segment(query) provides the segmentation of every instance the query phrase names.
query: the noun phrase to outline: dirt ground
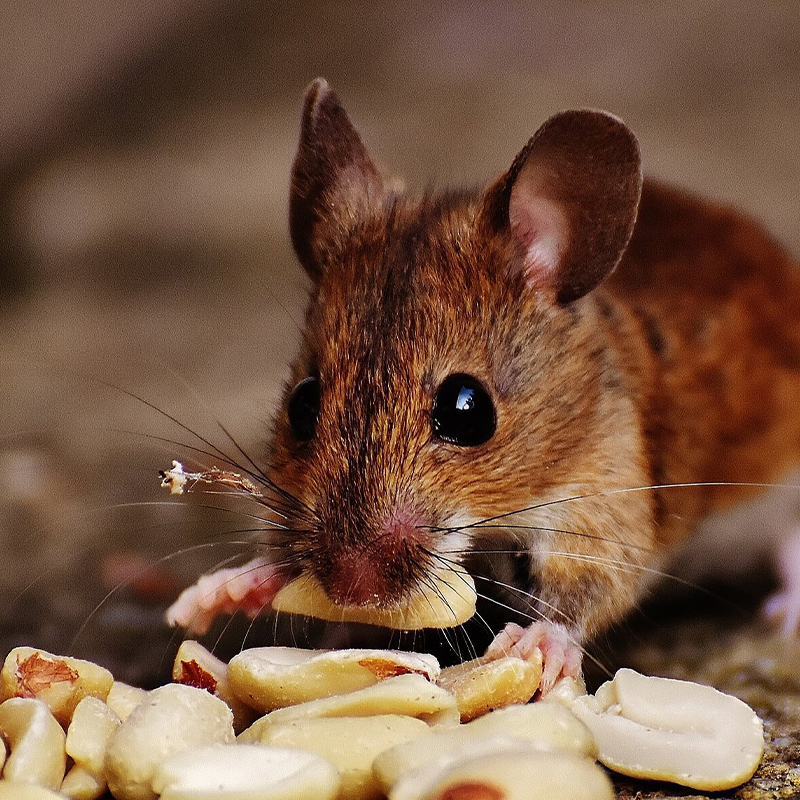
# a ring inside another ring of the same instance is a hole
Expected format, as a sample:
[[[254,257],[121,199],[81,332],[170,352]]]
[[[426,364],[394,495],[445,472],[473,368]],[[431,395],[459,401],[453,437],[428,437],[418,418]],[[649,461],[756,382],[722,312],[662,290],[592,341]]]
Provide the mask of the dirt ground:
[[[0,272],[0,653],[21,642],[89,656],[109,665],[118,677],[149,686],[163,677],[176,636],[161,624],[163,609],[183,584],[237,550],[232,516],[173,499],[158,489],[157,471],[178,457],[192,461],[192,446],[258,454],[300,330],[306,282],[290,250],[286,222],[287,185],[304,86],[318,74],[332,82],[379,163],[420,191],[431,185],[481,183],[501,172],[540,123],[555,110],[584,106],[607,108],[624,118],[640,137],[646,172],[740,206],[759,218],[795,253],[800,253],[800,16],[796,1],[756,3],[732,0],[699,3],[571,2],[274,2],[203,0],[97,6],[88,0],[25,0],[0,8],[0,97]],[[696,653],[676,663],[672,623],[642,628],[633,660],[652,672],[705,676],[747,696],[751,683],[724,676]],[[744,629],[725,617],[698,615],[699,631],[716,630],[730,666],[749,650],[730,641]],[[782,733],[800,730],[796,684],[782,683]],[[779,671],[797,655],[755,626],[745,628],[745,642],[771,641]],[[781,762],[795,769],[800,745],[787,738]],[[234,648],[248,631],[244,624],[224,634]],[[784,771],[777,787],[792,783]]]

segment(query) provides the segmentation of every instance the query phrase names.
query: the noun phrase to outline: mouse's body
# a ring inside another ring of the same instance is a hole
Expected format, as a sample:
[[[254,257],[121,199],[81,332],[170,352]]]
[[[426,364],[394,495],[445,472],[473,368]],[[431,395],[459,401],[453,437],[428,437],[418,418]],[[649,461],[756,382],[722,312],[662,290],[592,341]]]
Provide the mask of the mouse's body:
[[[530,615],[532,626],[506,628],[489,651],[544,649],[547,681],[578,668],[577,647],[618,621],[632,608],[674,547],[685,540],[702,517],[739,499],[747,488],[721,484],[775,481],[800,452],[800,283],[794,262],[755,225],[732,212],[641,179],[637,140],[618,119],[598,112],[564,112],[545,123],[503,176],[486,190],[410,199],[384,182],[335,96],[323,81],[316,81],[306,98],[300,147],[294,164],[290,216],[294,249],[314,282],[301,351],[275,422],[266,469],[286,532],[276,531],[267,565],[248,572],[255,609],[268,602],[277,587],[300,571],[313,574],[334,602],[352,605],[397,605],[447,563],[467,563],[481,593],[493,593]],[[189,593],[172,613],[173,620],[191,626],[197,597]],[[216,590],[211,609],[231,609],[225,577]]]
[[[598,299],[606,294],[637,319],[639,340],[646,342],[648,355],[639,362],[649,364],[645,382],[650,400],[644,404],[645,435],[649,443],[652,477],[655,484],[706,483],[702,486],[657,490],[657,540],[667,545],[683,541],[706,514],[728,507],[759,489],[738,484],[774,482],[800,462],[800,270],[797,263],[757,224],[729,208],[716,205],[653,182],[645,181],[635,231],[617,269],[598,290]]]

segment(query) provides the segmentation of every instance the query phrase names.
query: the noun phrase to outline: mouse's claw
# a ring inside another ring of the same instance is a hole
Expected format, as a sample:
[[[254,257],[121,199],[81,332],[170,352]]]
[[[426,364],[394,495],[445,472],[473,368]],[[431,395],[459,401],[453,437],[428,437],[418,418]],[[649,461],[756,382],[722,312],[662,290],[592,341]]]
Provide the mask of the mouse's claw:
[[[497,658],[511,655],[526,659],[542,657],[543,669],[540,691],[542,695],[550,691],[559,679],[563,677],[579,678],[581,674],[582,651],[577,643],[561,625],[540,620],[524,628],[514,623],[508,623],[487,648],[486,655]]]

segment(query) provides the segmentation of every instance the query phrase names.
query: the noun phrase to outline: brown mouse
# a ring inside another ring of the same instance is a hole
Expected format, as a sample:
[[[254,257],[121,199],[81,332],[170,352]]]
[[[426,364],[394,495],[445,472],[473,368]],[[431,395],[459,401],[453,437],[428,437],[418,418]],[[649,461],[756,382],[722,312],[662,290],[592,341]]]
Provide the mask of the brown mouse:
[[[624,123],[608,113],[583,110],[558,113],[540,127],[505,174],[483,191],[449,191],[413,199],[381,176],[333,91],[321,78],[308,88],[291,184],[290,231],[296,254],[313,283],[302,342],[269,442],[264,478],[274,498],[272,546],[266,559],[206,581],[201,604],[195,586],[171,609],[171,621],[201,629],[214,614],[246,605],[254,614],[268,603],[277,588],[300,571],[313,574],[337,604],[385,606],[403,602],[445,564],[467,563],[481,595],[499,587],[501,600],[529,614],[529,627],[511,624],[498,634],[488,652],[545,653],[547,687],[562,673],[577,674],[582,645],[620,620],[640,600],[652,577],[706,515],[734,504],[755,490],[750,484],[779,480],[800,454],[800,281],[796,263],[759,226],[735,212],[643,178],[637,139]]]

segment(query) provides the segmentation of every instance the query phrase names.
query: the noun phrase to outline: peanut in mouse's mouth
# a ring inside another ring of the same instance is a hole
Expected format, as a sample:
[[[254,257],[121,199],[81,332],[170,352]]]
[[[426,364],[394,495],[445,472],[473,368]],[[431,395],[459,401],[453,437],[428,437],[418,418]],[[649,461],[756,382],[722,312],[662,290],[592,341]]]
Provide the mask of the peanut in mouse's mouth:
[[[433,572],[427,582],[414,594],[392,606],[342,605],[333,602],[316,579],[309,575],[303,575],[287,584],[277,592],[272,603],[273,610],[306,615],[329,621],[362,623],[402,630],[454,627],[465,622],[474,615],[476,604],[476,594],[474,582],[470,575],[460,567],[448,567]]]

